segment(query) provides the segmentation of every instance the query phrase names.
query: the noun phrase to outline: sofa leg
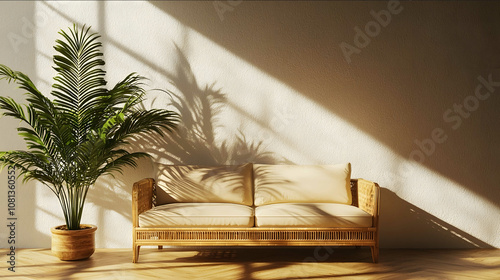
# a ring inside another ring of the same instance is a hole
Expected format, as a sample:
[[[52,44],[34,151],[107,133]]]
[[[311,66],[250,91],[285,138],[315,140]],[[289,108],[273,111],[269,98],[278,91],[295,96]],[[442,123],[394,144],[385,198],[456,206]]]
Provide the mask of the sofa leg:
[[[160,244],[158,247],[158,250],[162,250],[163,248],[162,244],[161,246]]]
[[[133,263],[137,263],[138,261],[140,249],[140,246],[134,245],[133,252]]]
[[[377,246],[371,246],[371,250],[373,263],[378,263],[379,253],[379,247]]]

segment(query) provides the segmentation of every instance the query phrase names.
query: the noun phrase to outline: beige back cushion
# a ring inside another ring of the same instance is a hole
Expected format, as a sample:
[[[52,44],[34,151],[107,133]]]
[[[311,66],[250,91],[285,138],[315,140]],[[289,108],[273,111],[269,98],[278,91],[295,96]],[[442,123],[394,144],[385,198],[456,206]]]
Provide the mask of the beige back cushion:
[[[345,164],[329,165],[274,165],[254,164],[255,194],[254,202],[256,206],[278,203],[334,203],[351,204],[352,200],[352,195],[350,189],[350,184],[351,166],[349,162]]]
[[[214,166],[210,167],[204,166],[186,165],[182,166],[178,165],[159,165],[159,175],[157,181],[157,190],[156,205],[179,202],[196,203],[206,202],[209,203],[235,203],[249,206],[253,205],[252,186],[252,164],[244,164],[246,165],[224,166]]]

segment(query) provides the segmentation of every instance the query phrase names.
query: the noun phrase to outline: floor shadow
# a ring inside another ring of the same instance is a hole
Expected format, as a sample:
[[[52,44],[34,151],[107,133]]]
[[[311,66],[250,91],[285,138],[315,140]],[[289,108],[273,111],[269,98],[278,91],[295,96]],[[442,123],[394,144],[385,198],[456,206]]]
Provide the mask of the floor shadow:
[[[237,248],[190,250],[175,250],[167,249],[161,250],[145,248],[139,262],[131,263],[131,249],[98,249],[90,259],[74,262],[64,262],[51,255],[48,249],[19,250],[20,261],[16,273],[0,274],[0,279],[85,279],[227,279],[250,279],[254,280],[275,279],[291,280],[306,279],[458,279],[468,278],[494,279],[500,268],[498,261],[500,250],[381,250],[380,263],[374,264],[369,261],[369,253],[363,249],[341,248],[343,249],[332,248],[334,252],[328,255],[326,250],[315,253],[314,248]]]
[[[380,229],[380,244],[382,248],[495,248],[490,245],[445,222],[399,197],[393,192],[385,188],[381,188]]]
[[[371,262],[371,251],[367,248],[343,247],[325,247],[321,246],[311,247],[251,247],[247,248],[241,247],[231,247],[223,248],[219,247],[209,248],[200,248],[182,249],[185,250],[197,250],[197,254],[192,256],[175,259],[182,262],[226,262],[230,263],[235,262],[282,262],[286,263],[309,262],[313,259],[323,262],[351,262],[356,261],[365,262]],[[172,251],[178,251],[178,248],[171,248]]]

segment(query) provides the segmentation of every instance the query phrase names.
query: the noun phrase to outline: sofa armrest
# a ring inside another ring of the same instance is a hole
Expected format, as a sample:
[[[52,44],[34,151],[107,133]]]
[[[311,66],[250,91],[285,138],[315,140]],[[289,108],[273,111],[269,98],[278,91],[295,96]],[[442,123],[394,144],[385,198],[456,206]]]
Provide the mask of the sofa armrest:
[[[378,216],[379,212],[379,197],[380,189],[377,183],[362,179],[357,179],[358,197],[358,207],[361,209],[374,216]]]
[[[139,215],[144,212],[152,208],[153,206],[153,201],[154,187],[155,181],[151,178],[147,178],[134,183],[132,193],[132,221],[134,227],[139,227]]]
[[[380,194],[380,188],[378,184],[367,180],[361,179],[357,179],[357,199],[358,207],[364,211],[372,215],[373,217],[373,226],[378,228],[378,220],[380,209],[379,210]]]
[[[373,216],[373,226],[378,227],[379,210],[380,192],[380,188],[378,184],[367,180],[361,179],[352,179],[351,182],[353,193],[353,205],[358,207]]]

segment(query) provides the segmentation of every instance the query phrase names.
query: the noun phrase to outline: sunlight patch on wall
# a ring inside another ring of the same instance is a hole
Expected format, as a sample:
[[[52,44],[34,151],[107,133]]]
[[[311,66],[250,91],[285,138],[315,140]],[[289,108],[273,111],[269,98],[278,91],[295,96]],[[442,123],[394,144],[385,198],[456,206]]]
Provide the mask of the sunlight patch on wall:
[[[42,11],[46,10],[52,19],[36,30],[36,52],[35,69],[43,92],[49,92],[54,72],[51,68],[54,40],[58,38],[57,30],[71,26],[71,20],[92,25],[94,30],[102,32],[108,82],[110,87],[130,72],[137,72],[149,78],[151,87],[181,91],[186,95],[199,93],[210,87],[221,92],[225,98],[225,105],[214,112],[215,142],[234,141],[237,135],[242,134],[249,142],[261,143],[265,150],[296,164],[332,164],[350,161],[353,167],[353,177],[361,177],[376,181],[384,188],[391,190],[403,199],[473,236],[496,247],[500,247],[499,222],[490,218],[500,216],[500,209],[457,183],[403,157],[358,128],[284,83],[266,73],[199,33],[147,2],[130,2],[124,3],[112,2],[79,2],[76,6],[63,4],[59,7],[53,7],[51,3],[36,2],[36,8]],[[97,233],[99,247],[129,247],[131,232],[126,230],[110,239],[110,230],[131,228],[129,195],[128,191],[134,181],[142,178],[145,171],[132,171],[119,182],[127,191],[117,193],[117,200],[100,201],[96,198],[90,200],[84,213],[84,221],[94,221],[105,228]],[[62,215],[57,200],[47,189],[39,192],[32,192],[36,206],[33,224],[38,231],[48,233],[49,226],[60,224]],[[170,96],[155,91],[146,102],[148,106],[164,107],[170,105]],[[110,187],[109,196],[114,195]]]
[[[326,109],[322,105],[308,99],[304,95],[255,67],[194,30],[183,27],[184,47],[189,50],[188,61],[200,87],[215,83],[228,97],[227,106],[219,116],[223,125],[219,132],[222,139],[230,138],[239,131],[254,141],[261,141],[265,147],[297,164],[335,163],[349,161],[353,162],[353,176],[371,179],[379,182],[381,186],[392,190],[403,199],[421,208],[440,219],[493,246],[500,246],[500,238],[495,233],[500,227],[500,221],[485,223],[485,218],[489,217],[500,216],[500,209],[487,200],[470,191],[466,186],[462,186],[407,158],[402,157],[375,139]]]
[[[463,186],[419,164],[412,163],[406,159],[401,166],[396,178],[398,184],[393,191],[397,193],[401,198],[421,208],[440,219],[489,244],[496,247],[500,246],[500,237],[497,233],[500,228],[500,222],[497,218],[486,222],[489,218],[500,216],[500,209],[493,204],[487,199],[479,196],[465,186]]]

